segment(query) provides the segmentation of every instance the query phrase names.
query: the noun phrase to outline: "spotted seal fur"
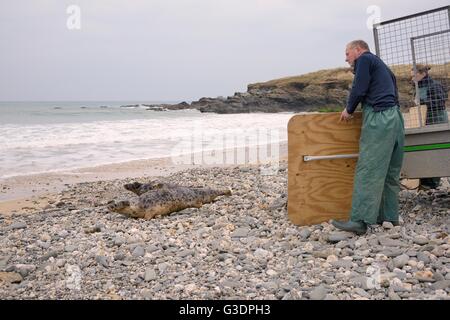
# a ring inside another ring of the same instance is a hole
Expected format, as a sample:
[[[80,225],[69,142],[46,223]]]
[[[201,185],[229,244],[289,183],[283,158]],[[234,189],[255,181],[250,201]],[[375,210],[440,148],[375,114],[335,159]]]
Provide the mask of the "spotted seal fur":
[[[119,201],[111,200],[106,207],[111,211],[135,218],[143,218],[148,220],[158,215],[166,215],[170,213],[179,211],[191,207],[200,208],[203,204],[212,202],[218,197],[224,195],[231,195],[231,190],[218,190],[207,188],[194,188],[162,183],[154,183],[144,184],[134,183],[123,186],[128,190],[133,192],[139,196],[129,200]]]
[[[178,185],[163,182],[155,180],[144,184],[143,183],[135,182],[127,184],[124,185],[124,188],[134,193],[139,196],[147,192],[163,188],[171,188],[178,187]]]

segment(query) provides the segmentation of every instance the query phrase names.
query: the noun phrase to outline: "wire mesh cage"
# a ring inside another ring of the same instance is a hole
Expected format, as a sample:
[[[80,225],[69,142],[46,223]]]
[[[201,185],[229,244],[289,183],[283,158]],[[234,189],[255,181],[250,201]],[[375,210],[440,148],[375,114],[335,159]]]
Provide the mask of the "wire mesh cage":
[[[419,128],[432,125],[437,125],[450,127],[448,112],[448,94],[450,87],[450,5],[404,17],[375,24],[373,30],[377,55],[390,67],[396,76],[399,93],[399,102],[404,115],[406,128]]]

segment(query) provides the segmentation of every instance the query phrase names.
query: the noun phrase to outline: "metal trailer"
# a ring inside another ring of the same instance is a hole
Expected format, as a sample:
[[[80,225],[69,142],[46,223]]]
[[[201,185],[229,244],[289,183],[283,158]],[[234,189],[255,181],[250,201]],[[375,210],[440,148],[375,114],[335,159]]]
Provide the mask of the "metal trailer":
[[[401,108],[409,111],[405,115],[405,155],[402,170],[402,178],[450,177],[450,125],[448,115],[449,104],[448,93],[450,86],[450,5],[435,9],[375,24],[373,30],[376,53],[393,71],[398,79],[411,79],[411,95],[399,97]],[[421,81],[414,80],[414,91],[412,78],[427,66],[431,69],[427,72],[434,82],[426,82],[427,78]]]

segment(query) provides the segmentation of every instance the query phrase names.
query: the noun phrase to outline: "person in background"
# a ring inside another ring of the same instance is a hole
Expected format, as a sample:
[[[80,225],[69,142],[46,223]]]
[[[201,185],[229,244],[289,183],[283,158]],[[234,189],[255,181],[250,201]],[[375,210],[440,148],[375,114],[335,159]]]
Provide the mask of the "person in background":
[[[431,78],[429,74],[430,67],[426,65],[418,64],[415,69],[412,70],[412,81],[417,84],[416,100],[422,105],[427,105],[425,125],[430,125],[448,123],[448,115],[446,109],[445,103],[448,98],[448,94],[447,92],[441,83]],[[440,177],[431,177],[429,178],[421,178],[420,180],[419,189],[425,190],[432,189],[436,189],[440,183]]]
[[[338,221],[334,220],[331,222],[336,228],[358,234],[365,234],[368,225],[388,221],[397,226],[399,222],[398,195],[400,188],[400,174],[403,158],[404,134],[404,120],[399,108],[396,79],[393,73],[381,59],[370,52],[367,43],[361,40],[356,40],[349,43],[346,47],[346,60],[353,69],[355,74],[351,90],[346,107],[341,114],[341,119],[346,121],[352,118],[352,114],[361,102],[363,113],[363,120],[359,145],[359,155],[355,173],[352,200],[352,204],[349,221]]]

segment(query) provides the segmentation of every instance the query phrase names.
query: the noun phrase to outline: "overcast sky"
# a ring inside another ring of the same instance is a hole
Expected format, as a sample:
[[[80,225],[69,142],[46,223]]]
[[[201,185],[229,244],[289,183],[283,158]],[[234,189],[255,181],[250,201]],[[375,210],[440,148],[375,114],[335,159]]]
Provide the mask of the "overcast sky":
[[[366,24],[375,18],[376,11],[367,9],[371,6],[379,6],[382,21],[447,5],[449,1],[371,0],[318,0],[310,1],[288,0],[29,0],[0,0],[0,101],[25,100],[77,100],[190,101],[204,97],[226,96],[246,91],[247,84],[305,73],[325,68],[345,66],[344,47],[351,40],[358,38],[365,39],[373,48],[373,34]],[[79,21],[76,11],[66,12],[71,5],[76,5],[80,10]]]

